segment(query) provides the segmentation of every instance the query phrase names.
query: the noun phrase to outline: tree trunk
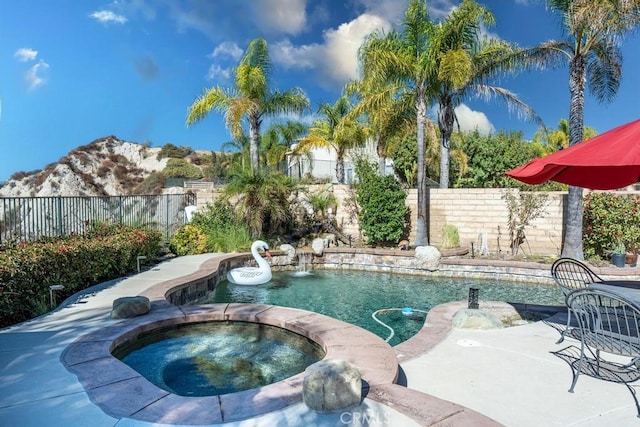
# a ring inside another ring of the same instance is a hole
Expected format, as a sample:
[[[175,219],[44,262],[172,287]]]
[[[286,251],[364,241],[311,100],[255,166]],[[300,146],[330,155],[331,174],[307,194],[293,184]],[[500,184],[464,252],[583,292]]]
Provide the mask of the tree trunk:
[[[440,110],[438,114],[438,124],[441,135],[441,147],[440,170],[440,188],[449,188],[450,152],[450,142],[455,120],[455,113],[451,97],[447,94],[443,94],[439,99],[439,106]]]
[[[259,153],[260,131],[260,121],[259,117],[253,116],[249,116],[250,132],[250,161],[252,170],[256,171],[259,167]]]
[[[426,220],[427,214],[426,191],[426,166],[425,153],[426,151],[424,118],[426,115],[426,105],[423,97],[419,96],[416,104],[417,118],[417,211],[416,234],[416,239],[415,246],[423,246],[428,245],[428,240],[426,234]]]
[[[338,152],[337,156],[336,165],[336,177],[339,184],[344,184],[344,156]]]
[[[570,99],[569,130],[570,134],[569,141],[569,146],[572,146],[583,141],[584,99],[584,95],[586,84],[585,59],[581,56],[575,56],[570,63],[570,75],[569,84],[571,100]],[[562,257],[569,257],[581,260],[584,258],[583,247],[583,189],[579,187],[569,186],[567,202],[567,213],[565,226],[564,245],[562,251]]]
[[[379,133],[376,137],[376,147],[378,158],[379,176],[386,176],[386,158],[384,150],[384,144],[381,139]]]

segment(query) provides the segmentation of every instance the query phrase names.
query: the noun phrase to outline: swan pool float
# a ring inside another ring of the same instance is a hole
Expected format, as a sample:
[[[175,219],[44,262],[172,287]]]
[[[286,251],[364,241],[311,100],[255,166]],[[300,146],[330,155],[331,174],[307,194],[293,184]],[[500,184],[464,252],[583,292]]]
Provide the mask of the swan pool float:
[[[265,283],[271,280],[272,276],[271,269],[269,263],[258,253],[258,249],[264,249],[266,256],[271,256],[268,244],[260,240],[256,240],[251,247],[251,252],[259,267],[241,267],[230,270],[227,274],[228,281],[234,284],[245,285],[257,285]]]

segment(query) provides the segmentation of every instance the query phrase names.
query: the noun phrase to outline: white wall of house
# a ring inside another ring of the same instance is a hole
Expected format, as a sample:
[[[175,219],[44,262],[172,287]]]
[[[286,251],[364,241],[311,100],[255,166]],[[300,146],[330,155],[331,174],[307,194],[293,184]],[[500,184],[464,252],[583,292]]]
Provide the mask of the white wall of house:
[[[287,154],[287,167],[288,175],[293,177],[300,178],[306,176],[310,176],[317,179],[329,179],[331,183],[337,183],[336,170],[336,162],[337,156],[334,149],[316,148],[310,151],[308,155],[296,156],[292,154]],[[353,158],[360,156],[365,156],[377,164],[379,159],[376,151],[375,143],[372,139],[368,139],[364,147],[348,150],[344,160],[345,172],[345,183],[350,184],[356,179]],[[391,159],[386,159],[386,174],[394,173]],[[295,144],[290,148],[295,149]]]

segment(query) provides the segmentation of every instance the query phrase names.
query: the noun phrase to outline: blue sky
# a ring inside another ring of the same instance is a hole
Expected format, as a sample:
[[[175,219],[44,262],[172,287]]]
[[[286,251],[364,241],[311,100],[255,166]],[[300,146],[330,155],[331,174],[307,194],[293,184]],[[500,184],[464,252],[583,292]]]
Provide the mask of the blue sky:
[[[230,137],[221,114],[214,113],[189,128],[185,124],[187,108],[206,87],[232,85],[231,72],[250,40],[262,36],[267,40],[273,65],[272,87],[282,89],[300,86],[309,96],[314,110],[300,120],[310,120],[319,103],[336,101],[345,82],[357,76],[356,50],[365,35],[378,28],[390,29],[401,21],[408,0],[115,0],[24,0],[0,2],[0,183],[16,172],[41,169],[79,146],[111,134],[123,140],[160,146],[166,143],[206,150],[218,150]],[[541,0],[479,0],[496,15],[496,25],[485,31],[525,47],[563,37],[558,19],[547,12]],[[632,35],[623,43],[623,80],[616,100],[604,105],[587,96],[584,123],[601,132],[640,117],[640,57],[638,53],[639,35]],[[538,71],[504,79],[495,83],[514,92],[541,116],[547,126],[555,127],[559,119],[568,117],[568,73],[566,67],[556,70]],[[522,131],[527,139],[532,137],[537,127],[520,119],[501,103],[471,99],[457,110],[463,127],[492,131]],[[444,17],[459,0],[428,0],[433,17]]]

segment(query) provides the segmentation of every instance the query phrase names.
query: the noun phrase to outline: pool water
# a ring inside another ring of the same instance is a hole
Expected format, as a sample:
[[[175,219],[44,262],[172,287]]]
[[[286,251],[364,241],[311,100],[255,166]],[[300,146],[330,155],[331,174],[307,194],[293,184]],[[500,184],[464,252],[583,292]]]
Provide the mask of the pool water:
[[[304,309],[330,316],[366,329],[385,339],[390,335],[388,329],[373,320],[372,313],[380,309],[409,307],[426,311],[439,304],[468,299],[470,287],[479,287],[479,300],[486,300],[549,305],[562,305],[565,299],[558,287],[549,285],[490,280],[441,278],[358,271],[315,270],[312,274],[302,275],[295,272],[274,272],[272,280],[266,284],[255,286],[234,285],[226,281],[220,282],[206,303],[221,303],[228,302],[269,304]],[[419,331],[424,323],[425,314],[415,313],[410,316],[403,315],[400,311],[381,312],[377,317],[395,330],[395,335],[388,343],[396,345],[408,339]]]
[[[193,324],[156,330],[117,348],[113,354],[158,387],[180,396],[209,396],[226,394],[256,388],[282,380],[304,371],[306,367],[322,359],[325,354],[319,345],[304,337],[287,330],[271,326],[251,323],[218,321]]]

